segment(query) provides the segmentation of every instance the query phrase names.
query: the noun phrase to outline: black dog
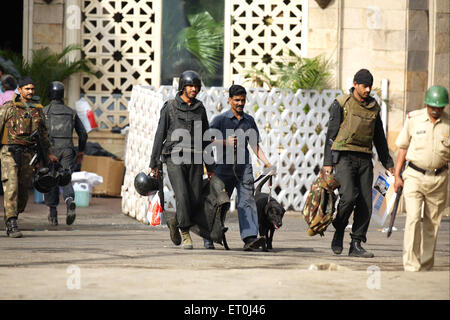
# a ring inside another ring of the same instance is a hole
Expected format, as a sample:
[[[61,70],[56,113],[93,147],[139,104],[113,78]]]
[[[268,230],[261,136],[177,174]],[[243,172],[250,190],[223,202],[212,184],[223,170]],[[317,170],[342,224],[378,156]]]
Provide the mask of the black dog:
[[[285,210],[277,200],[271,197],[266,193],[262,193],[261,190],[263,186],[271,176],[267,175],[258,185],[255,191],[254,197],[256,202],[259,224],[259,232],[260,236],[264,236],[266,240],[266,244],[264,250],[272,249],[272,242],[275,229],[279,229],[282,225],[282,220],[285,213]],[[268,235],[270,230],[270,236]]]

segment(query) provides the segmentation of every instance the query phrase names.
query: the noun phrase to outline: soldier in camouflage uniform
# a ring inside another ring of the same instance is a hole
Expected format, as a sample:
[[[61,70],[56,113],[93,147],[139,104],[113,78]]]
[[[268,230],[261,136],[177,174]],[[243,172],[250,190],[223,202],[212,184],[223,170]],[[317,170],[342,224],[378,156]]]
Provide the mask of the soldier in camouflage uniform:
[[[33,168],[29,164],[32,157],[32,152],[31,147],[35,144],[30,136],[36,129],[39,132],[43,149],[48,155],[50,161],[57,161],[56,157],[49,153],[50,144],[48,138],[47,130],[43,121],[42,106],[38,105],[32,100],[35,92],[33,80],[28,76],[19,80],[18,95],[14,95],[12,100],[7,102],[0,111],[0,124],[1,144],[0,155],[3,187],[4,193],[4,217],[7,235],[14,238],[22,237],[22,233],[19,230],[17,223],[18,214],[24,211],[28,198],[28,191],[31,186],[33,172]]]

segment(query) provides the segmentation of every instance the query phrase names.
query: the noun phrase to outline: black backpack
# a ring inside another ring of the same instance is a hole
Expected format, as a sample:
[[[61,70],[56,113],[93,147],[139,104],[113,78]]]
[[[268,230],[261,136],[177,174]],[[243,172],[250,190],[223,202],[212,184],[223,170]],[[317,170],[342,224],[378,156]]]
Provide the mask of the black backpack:
[[[201,199],[202,207],[193,218],[194,225],[189,230],[204,238],[224,246],[225,250],[229,250],[228,243],[227,245],[225,234],[228,229],[225,225],[226,214],[230,207],[230,199],[225,189],[224,183],[217,176],[213,176],[209,182],[207,179],[203,180],[202,201]]]

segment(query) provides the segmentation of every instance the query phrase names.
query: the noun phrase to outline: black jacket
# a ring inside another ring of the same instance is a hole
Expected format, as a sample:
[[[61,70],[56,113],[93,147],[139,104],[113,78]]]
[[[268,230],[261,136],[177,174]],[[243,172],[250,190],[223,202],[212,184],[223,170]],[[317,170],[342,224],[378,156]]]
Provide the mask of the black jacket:
[[[177,115],[187,119],[192,116],[188,113],[194,113],[199,114],[202,122],[202,135],[201,139],[203,138],[203,134],[209,129],[209,124],[205,108],[200,100],[195,100],[190,106],[180,98],[180,93],[177,93],[175,99],[165,103],[161,110],[157,129],[154,140],[151,158],[149,168],[158,168],[161,164],[161,154],[168,152],[171,146],[167,146],[170,134],[171,123],[172,119],[169,103],[175,103],[177,110]],[[215,165],[213,164],[206,164],[208,172],[214,171]],[[203,152],[210,143],[209,141],[202,141],[202,148]],[[193,145],[191,149],[194,149]]]

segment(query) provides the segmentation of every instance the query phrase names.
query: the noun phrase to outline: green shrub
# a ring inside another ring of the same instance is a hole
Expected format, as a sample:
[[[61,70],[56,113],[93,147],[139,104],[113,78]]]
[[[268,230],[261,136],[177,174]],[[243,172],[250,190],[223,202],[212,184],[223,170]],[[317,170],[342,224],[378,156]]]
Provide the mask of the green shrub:
[[[321,91],[332,87],[331,82],[330,61],[326,59],[321,55],[311,58],[305,58],[297,56],[290,52],[288,56],[284,56],[281,61],[275,62],[271,68],[271,72],[274,76],[267,75],[261,70],[254,68],[246,72],[245,77],[250,79],[252,83],[262,87],[264,83],[270,88],[274,87],[284,89],[291,89],[294,93],[299,89],[313,89]]]
[[[193,14],[187,16],[190,25],[182,30],[177,34],[173,49],[179,53],[184,48],[197,59],[201,66],[207,74],[214,74],[217,70],[223,59],[223,39],[224,37],[223,24],[219,22],[216,22],[209,12],[205,11],[204,12]]]
[[[42,105],[45,105],[49,103],[47,95],[48,86],[53,81],[63,81],[72,75],[79,72],[83,72],[95,75],[88,63],[87,59],[79,59],[69,63],[65,58],[68,53],[82,49],[77,45],[70,45],[65,47],[61,53],[54,53],[47,47],[35,50],[33,50],[31,61],[27,62],[23,56],[19,54],[5,51],[0,51],[0,56],[11,61],[20,76],[30,76],[35,83],[36,95],[40,97]]]

